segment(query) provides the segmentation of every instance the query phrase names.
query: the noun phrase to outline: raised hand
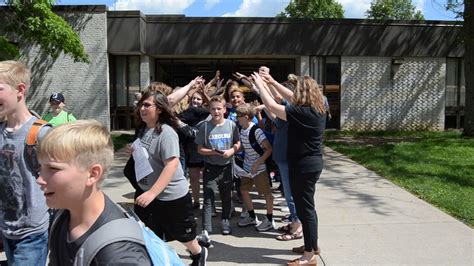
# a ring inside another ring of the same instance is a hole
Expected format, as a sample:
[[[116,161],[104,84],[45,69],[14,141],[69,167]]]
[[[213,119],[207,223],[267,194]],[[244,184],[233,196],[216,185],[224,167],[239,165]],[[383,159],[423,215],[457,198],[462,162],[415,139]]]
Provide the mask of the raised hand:
[[[265,81],[267,83],[273,84],[275,81],[272,76],[268,73],[263,72],[260,74],[264,82]]]

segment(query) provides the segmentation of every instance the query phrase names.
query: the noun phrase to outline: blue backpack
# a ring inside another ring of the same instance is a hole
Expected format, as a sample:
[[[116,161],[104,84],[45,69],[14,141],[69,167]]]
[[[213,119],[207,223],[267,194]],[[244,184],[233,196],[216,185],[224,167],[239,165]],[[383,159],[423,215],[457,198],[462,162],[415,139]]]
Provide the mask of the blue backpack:
[[[100,250],[109,244],[121,241],[131,241],[145,246],[153,265],[162,265],[185,266],[174,250],[162,240],[152,231],[141,222],[136,215],[132,216],[120,206],[116,205],[123,210],[127,217],[113,220],[103,225],[94,232],[86,239],[77,252],[74,261],[74,266],[89,265]],[[51,226],[51,231],[55,227],[57,222],[64,211],[59,209]]]

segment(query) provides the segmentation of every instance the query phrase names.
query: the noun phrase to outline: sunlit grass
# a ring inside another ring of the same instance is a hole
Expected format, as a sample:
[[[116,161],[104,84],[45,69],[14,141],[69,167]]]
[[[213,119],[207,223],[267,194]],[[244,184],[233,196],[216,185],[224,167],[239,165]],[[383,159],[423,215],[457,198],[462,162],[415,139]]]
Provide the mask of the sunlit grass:
[[[340,152],[415,194],[419,197],[435,205],[469,225],[474,227],[474,139],[462,138],[458,132],[409,132],[361,133],[353,134],[332,132],[326,135],[325,144],[330,147]]]

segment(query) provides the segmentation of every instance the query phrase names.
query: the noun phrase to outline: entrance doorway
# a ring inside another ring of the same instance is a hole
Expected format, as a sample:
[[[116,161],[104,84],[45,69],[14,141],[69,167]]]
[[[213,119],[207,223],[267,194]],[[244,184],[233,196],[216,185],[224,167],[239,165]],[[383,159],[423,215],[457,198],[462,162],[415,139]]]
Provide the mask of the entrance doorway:
[[[248,76],[255,71],[261,66],[266,66],[270,68],[270,72],[274,79],[280,82],[285,81],[289,73],[294,73],[295,67],[295,60],[291,59],[156,59],[155,64],[155,74],[156,80],[162,81],[172,87],[183,86],[193,79],[197,76],[203,76],[208,81],[214,77],[217,70],[222,74],[219,76],[225,80],[232,78],[233,73],[238,72]]]

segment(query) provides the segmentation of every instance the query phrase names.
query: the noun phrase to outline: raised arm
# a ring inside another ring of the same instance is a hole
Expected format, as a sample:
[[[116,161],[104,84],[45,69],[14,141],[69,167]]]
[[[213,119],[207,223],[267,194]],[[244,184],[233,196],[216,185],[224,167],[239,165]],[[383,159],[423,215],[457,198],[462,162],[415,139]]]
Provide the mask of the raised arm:
[[[287,121],[286,115],[285,106],[278,104],[270,95],[269,89],[268,88],[266,84],[258,73],[254,72],[252,75],[252,77],[257,87],[260,91],[260,96],[263,102],[268,109],[278,117],[283,120]]]
[[[291,102],[293,97],[293,92],[289,89],[285,87],[278,82],[274,80],[272,76],[268,73],[262,73],[261,75],[262,79],[274,88],[276,89],[276,93],[280,94],[280,95],[288,101]]]
[[[255,107],[257,113],[261,112],[262,110],[266,113],[267,117],[268,117],[272,120],[275,120],[276,116],[276,115],[269,110],[268,109],[264,104],[260,105]]]
[[[189,82],[186,86],[179,88],[176,89],[169,95],[167,97],[170,107],[172,107],[182,100],[186,95],[188,92],[196,83],[203,82],[203,78],[200,76],[197,77]]]

